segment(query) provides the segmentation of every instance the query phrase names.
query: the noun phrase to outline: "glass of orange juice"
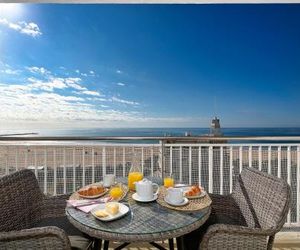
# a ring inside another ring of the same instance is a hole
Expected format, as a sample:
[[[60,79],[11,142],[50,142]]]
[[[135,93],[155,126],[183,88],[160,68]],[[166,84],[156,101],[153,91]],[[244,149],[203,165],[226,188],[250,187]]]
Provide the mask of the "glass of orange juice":
[[[133,191],[135,191],[135,182],[137,182],[143,179],[143,173],[141,172],[130,172],[128,175],[128,188]]]
[[[116,184],[118,185],[113,186],[110,191],[110,196],[115,200],[117,200],[121,198],[123,194],[123,190],[122,189],[121,184]]]
[[[170,175],[164,177],[164,187],[168,188],[170,187],[174,187],[174,182],[175,182],[173,177],[171,173]]]

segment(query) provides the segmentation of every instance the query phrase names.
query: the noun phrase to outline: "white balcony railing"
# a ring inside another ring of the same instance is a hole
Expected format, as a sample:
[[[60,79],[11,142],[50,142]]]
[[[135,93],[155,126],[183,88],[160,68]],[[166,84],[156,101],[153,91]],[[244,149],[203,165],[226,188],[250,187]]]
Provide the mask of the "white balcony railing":
[[[292,191],[292,202],[285,227],[300,226],[300,143],[294,143],[212,143],[194,143],[180,142],[180,137],[178,143],[170,143],[170,139],[162,138],[151,138],[149,143],[137,143],[136,140],[145,140],[149,138],[113,138],[126,140],[121,143],[116,143],[104,138],[105,142],[95,142],[88,138],[74,138],[70,139],[48,138],[22,138],[2,138],[0,142],[0,176],[11,173],[20,169],[29,168],[34,172],[44,193],[53,194],[70,193],[83,186],[103,179],[103,175],[113,173],[118,177],[126,177],[132,164],[141,166],[144,176],[163,176],[172,173],[177,183],[198,183],[211,193],[228,194],[232,191],[237,177],[244,167],[252,167],[284,179],[290,184]],[[230,140],[248,140],[252,138],[230,138]],[[286,138],[272,138],[276,141],[291,140]],[[270,138],[259,138],[269,142]],[[186,142],[188,138],[183,138]]]

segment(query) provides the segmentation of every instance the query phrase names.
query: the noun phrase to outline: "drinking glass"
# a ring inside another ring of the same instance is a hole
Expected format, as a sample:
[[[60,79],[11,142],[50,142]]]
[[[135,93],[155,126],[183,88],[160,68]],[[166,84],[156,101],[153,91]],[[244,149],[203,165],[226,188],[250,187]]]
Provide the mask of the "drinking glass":
[[[122,189],[121,184],[116,184],[118,185],[113,186],[110,191],[110,196],[115,200],[117,200],[121,198],[123,194],[123,190]]]
[[[164,179],[164,187],[168,188],[170,187],[174,187],[175,182],[172,174],[165,176]]]

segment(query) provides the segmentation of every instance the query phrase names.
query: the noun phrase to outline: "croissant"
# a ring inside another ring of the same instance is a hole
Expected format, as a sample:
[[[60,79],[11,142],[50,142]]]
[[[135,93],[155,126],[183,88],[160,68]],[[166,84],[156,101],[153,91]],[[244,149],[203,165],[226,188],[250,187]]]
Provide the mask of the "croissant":
[[[98,195],[104,192],[106,190],[102,187],[104,186],[91,186],[86,188],[85,188],[78,191],[79,194],[85,196],[93,196]]]

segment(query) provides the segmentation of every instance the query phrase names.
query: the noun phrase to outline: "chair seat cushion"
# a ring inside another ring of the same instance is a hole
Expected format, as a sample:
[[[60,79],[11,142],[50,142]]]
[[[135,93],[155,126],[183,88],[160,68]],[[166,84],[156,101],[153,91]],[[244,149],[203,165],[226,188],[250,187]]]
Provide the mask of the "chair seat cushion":
[[[76,250],[83,249],[87,249],[91,241],[91,239],[76,228],[69,222],[66,216],[62,216],[64,217],[49,218],[43,219],[38,223],[34,226],[36,227],[40,227],[55,226],[60,228],[64,230],[68,236],[71,244],[72,249]]]

